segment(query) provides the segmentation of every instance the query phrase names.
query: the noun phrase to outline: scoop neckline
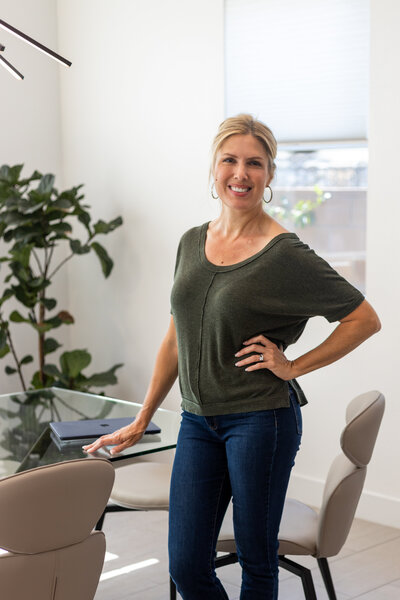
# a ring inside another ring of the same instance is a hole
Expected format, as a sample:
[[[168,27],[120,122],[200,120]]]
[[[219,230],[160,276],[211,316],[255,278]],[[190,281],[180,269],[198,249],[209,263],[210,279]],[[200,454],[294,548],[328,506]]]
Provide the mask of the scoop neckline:
[[[242,261],[229,265],[217,265],[208,260],[205,253],[205,244],[208,228],[210,221],[209,221],[201,225],[199,239],[199,255],[200,261],[208,270],[216,272],[230,271],[242,267],[258,258],[262,255],[278,242],[282,239],[289,238],[299,239],[296,233],[290,232],[279,234],[271,239],[263,248],[253,255]]]

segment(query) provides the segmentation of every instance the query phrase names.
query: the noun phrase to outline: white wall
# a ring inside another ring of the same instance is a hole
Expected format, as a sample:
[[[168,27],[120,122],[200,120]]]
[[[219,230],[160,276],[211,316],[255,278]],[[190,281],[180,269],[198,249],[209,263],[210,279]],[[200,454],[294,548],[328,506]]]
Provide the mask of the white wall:
[[[109,393],[136,401],[142,400],[151,373],[156,351],[169,321],[169,297],[177,245],[181,234],[190,226],[207,220],[214,207],[207,188],[209,146],[216,126],[223,118],[223,1],[149,0],[106,0],[58,0],[60,44],[67,46],[74,68],[62,74],[62,112],[64,173],[66,186],[84,182],[88,202],[96,216],[108,219],[123,215],[124,226],[103,240],[115,260],[115,268],[109,280],[104,280],[95,257],[83,257],[70,264],[69,275],[72,314],[77,317],[77,325],[71,329],[71,345],[75,348],[88,346],[94,356],[93,369],[103,370],[118,362],[126,365],[118,373],[120,385],[107,389]],[[166,401],[166,406],[179,406],[176,389]]]
[[[24,174],[29,175],[36,169],[44,173],[53,172],[59,179],[61,168],[60,113],[59,100],[59,67],[57,63],[4,30],[0,29],[0,41],[6,48],[3,54],[26,78],[22,81],[17,80],[0,66],[0,90],[1,98],[0,121],[0,165],[25,164]],[[0,15],[1,19],[53,49],[62,53],[62,47],[58,48],[56,4],[53,0],[0,0]],[[13,324],[11,329],[19,359],[30,351],[35,352],[37,342],[34,332],[28,331],[27,325]],[[14,366],[9,356],[0,362],[0,393],[6,393],[20,389],[19,378],[3,374],[6,363]],[[66,278],[61,272],[55,281],[56,294],[68,305]],[[8,303],[4,307],[5,317],[15,307]],[[57,336],[61,341],[65,340],[64,332],[60,329]],[[31,368],[30,364],[25,378],[29,384]],[[1,272],[1,280],[6,271],[3,265]],[[3,256],[4,245],[0,245],[0,251]]]

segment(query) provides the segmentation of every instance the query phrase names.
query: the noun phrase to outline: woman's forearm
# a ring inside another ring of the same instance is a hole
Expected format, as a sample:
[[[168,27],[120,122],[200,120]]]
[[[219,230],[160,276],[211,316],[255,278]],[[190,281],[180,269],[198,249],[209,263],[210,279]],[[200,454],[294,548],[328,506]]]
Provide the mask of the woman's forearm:
[[[234,364],[239,367],[244,367],[247,372],[263,369],[268,369],[278,377],[284,380],[290,380],[330,364],[343,357],[380,329],[380,321],[373,309],[365,299],[357,308],[346,317],[340,320],[340,323],[332,333],[325,341],[315,348],[294,360],[290,361],[277,345],[261,334],[247,340],[243,343],[244,347],[236,353],[235,357],[240,359]]]
[[[325,341],[315,348],[296,359],[291,362],[292,379],[330,364],[343,357],[380,329],[380,322],[375,312],[365,300],[360,306],[347,317],[341,320],[339,324]]]

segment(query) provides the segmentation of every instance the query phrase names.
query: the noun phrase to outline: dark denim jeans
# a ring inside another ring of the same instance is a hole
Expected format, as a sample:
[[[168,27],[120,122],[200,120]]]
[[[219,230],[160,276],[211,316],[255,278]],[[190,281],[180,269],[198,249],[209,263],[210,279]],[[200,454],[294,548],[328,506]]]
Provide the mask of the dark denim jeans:
[[[291,404],[288,408],[206,417],[183,412],[171,483],[169,533],[170,574],[184,600],[227,600],[228,596],[216,575],[214,567],[215,548],[222,521],[231,497],[233,498],[233,519],[238,556],[242,569],[241,600],[276,600],[278,596],[278,533],[289,477],[300,442],[302,425],[300,408],[291,389]]]

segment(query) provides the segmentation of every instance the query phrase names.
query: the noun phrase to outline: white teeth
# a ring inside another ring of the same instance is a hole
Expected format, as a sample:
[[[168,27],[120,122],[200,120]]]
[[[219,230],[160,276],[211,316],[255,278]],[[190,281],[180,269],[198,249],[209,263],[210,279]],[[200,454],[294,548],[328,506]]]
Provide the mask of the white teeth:
[[[245,187],[243,187],[231,186],[231,189],[236,192],[241,193],[246,192],[251,188]]]

